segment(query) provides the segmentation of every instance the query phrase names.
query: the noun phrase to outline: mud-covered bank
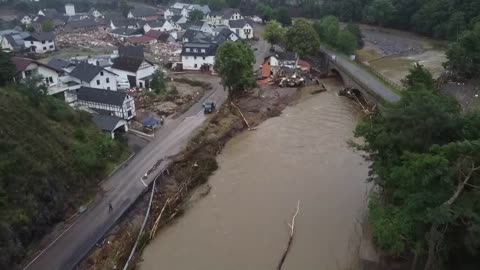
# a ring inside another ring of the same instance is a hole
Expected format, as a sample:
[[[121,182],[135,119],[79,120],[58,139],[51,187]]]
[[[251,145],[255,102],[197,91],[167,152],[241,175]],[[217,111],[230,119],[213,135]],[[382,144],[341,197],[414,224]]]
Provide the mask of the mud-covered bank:
[[[132,269],[137,262],[138,256],[150,239],[155,222],[157,234],[165,224],[167,224],[182,214],[186,207],[185,203],[194,189],[207,181],[209,176],[217,169],[216,155],[220,153],[226,142],[234,136],[248,128],[242,116],[237,108],[238,107],[250,126],[254,127],[270,117],[278,116],[285,107],[295,102],[302,96],[302,92],[308,96],[316,88],[307,88],[300,90],[292,88],[269,88],[256,89],[233,101],[236,107],[229,102],[222,106],[198,132],[181,154],[171,158],[173,163],[156,182],[154,197],[150,214],[143,236],[139,244],[134,261],[130,264]],[[139,198],[132,208],[108,234],[103,240],[76,269],[102,269],[123,268],[140,229],[148,205],[151,188],[144,195]],[[208,193],[208,187],[203,190],[204,194]],[[158,218],[162,211],[161,219]]]

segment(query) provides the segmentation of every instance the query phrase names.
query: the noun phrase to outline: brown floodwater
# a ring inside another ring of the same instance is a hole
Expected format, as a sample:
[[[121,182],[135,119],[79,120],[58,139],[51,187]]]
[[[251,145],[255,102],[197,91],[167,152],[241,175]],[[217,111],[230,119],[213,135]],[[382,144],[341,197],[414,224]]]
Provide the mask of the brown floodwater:
[[[300,199],[300,210],[295,223],[295,236],[283,269],[322,270],[355,269],[360,235],[360,224],[366,208],[366,197],[368,186],[365,181],[369,167],[359,153],[355,153],[348,145],[348,140],[353,138],[352,132],[360,116],[356,106],[347,99],[336,94],[341,84],[332,79],[325,82],[330,91],[315,95],[284,111],[281,116],[267,120],[254,131],[244,132],[230,141],[218,157],[219,168],[209,180],[211,190],[208,195],[192,204],[183,216],[161,231],[143,252],[140,269],[145,270],[167,269],[172,270],[194,269],[198,270],[227,269],[232,270],[263,269],[275,269],[286,245],[290,231],[287,225]]]

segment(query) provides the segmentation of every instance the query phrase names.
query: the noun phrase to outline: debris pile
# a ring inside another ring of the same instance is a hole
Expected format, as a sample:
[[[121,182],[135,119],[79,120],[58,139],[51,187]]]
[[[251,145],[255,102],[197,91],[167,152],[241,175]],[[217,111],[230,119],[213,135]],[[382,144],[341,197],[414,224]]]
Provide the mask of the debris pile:
[[[151,44],[145,47],[145,51],[151,55],[152,57],[150,60],[157,63],[162,63],[167,64],[165,63],[181,61],[180,56],[181,44],[177,43],[164,43],[156,42],[158,43]]]
[[[99,30],[100,31],[94,31],[79,33],[61,33],[57,35],[57,40],[56,40],[58,48],[77,47],[91,48],[94,47],[117,47],[119,44],[108,32]]]

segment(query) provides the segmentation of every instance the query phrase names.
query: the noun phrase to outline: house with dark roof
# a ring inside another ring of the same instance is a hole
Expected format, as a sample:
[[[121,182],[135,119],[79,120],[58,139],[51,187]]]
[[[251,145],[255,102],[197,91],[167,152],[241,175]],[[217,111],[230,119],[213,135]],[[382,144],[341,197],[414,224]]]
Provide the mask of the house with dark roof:
[[[114,140],[116,134],[119,132],[123,133],[128,131],[128,123],[126,120],[116,116],[105,114],[97,113],[95,109],[90,109],[93,113],[91,114],[92,118],[92,122],[96,125],[97,128],[101,130],[107,134]]]
[[[221,28],[219,32],[214,32],[214,42],[219,43],[219,42],[222,43],[225,41],[229,40],[234,42],[240,39],[239,38],[239,37],[227,27],[223,28]],[[215,30],[217,30],[216,27]]]
[[[151,30],[144,35],[149,36],[154,38],[158,41],[164,43],[172,43],[176,41],[171,34],[167,32],[163,32],[154,30]]]
[[[68,75],[76,82],[87,87],[103,89],[115,91],[117,90],[117,81],[115,73],[99,66],[89,64],[85,62],[82,62],[73,69]]]
[[[80,85],[76,83],[69,83],[69,79],[68,76],[65,76],[65,71],[62,69],[47,65],[37,61],[33,59],[18,57],[12,57],[11,60],[16,67],[16,71],[15,80],[18,82],[31,78],[40,77],[47,87],[48,93],[49,95],[53,95],[61,93],[65,91],[75,89],[80,87]]]
[[[212,35],[208,33],[190,29],[189,29],[185,31],[185,32],[182,36],[182,42],[193,42],[204,43],[208,43],[212,41],[213,35]]]
[[[241,39],[250,39],[254,37],[253,25],[252,23],[245,19],[240,19],[236,20],[232,20],[228,21],[228,24],[232,32],[234,32]]]
[[[126,28],[118,28],[111,31],[110,33],[113,37],[118,38],[124,38],[136,36],[141,36],[142,34],[142,30],[140,29],[134,29],[128,28],[124,27]]]
[[[55,40],[56,38],[55,34],[52,32],[41,32],[37,33],[33,33],[28,37],[24,39],[25,48],[29,49],[33,52],[38,53],[45,53],[50,51],[54,51],[56,48]]]
[[[179,24],[183,24],[188,22],[188,20],[185,16],[179,15],[173,15],[169,20],[174,27],[179,27]],[[179,28],[178,30],[180,30]]]
[[[203,42],[187,42],[183,44],[181,53],[183,68],[185,70],[211,70],[215,62],[215,56],[217,48],[220,44],[212,42],[205,43]]]
[[[187,29],[191,29],[191,30],[204,32],[213,35],[214,32],[212,28],[206,21],[196,21],[191,23],[189,28]]]
[[[179,3],[177,2],[166,10],[165,9],[164,15],[165,19],[169,19],[173,16],[177,15],[181,15],[187,18],[189,17],[190,13],[194,10],[200,10],[205,15],[211,12],[211,11],[208,5],[190,4],[183,3]]]
[[[165,32],[168,32],[174,30],[174,26],[167,20],[158,20],[156,21],[148,22],[144,24],[143,28],[145,32],[145,33],[150,31],[151,30],[157,30]]]
[[[68,68],[74,65],[72,64],[74,63],[70,63],[72,62],[57,58],[52,58],[48,63],[47,65],[51,67],[59,70],[63,70]]]
[[[150,82],[157,68],[153,63],[143,58],[143,47],[141,53],[138,48],[142,47],[126,46],[128,47],[119,47],[119,54],[121,56],[113,60],[113,64],[111,70],[121,78],[129,81],[131,87],[136,87],[145,88],[149,87]]]
[[[147,21],[151,21],[159,19],[160,17],[159,13],[155,9],[146,7],[137,6],[128,13],[127,18],[134,19],[144,20]]]
[[[110,28],[114,30],[117,29],[121,28],[136,29],[140,28],[140,24],[139,24],[138,20],[134,19],[127,19],[123,17],[115,17],[117,18],[109,19],[108,20],[109,24],[110,22]]]
[[[84,107],[95,110],[101,110],[101,112],[127,120],[134,118],[136,114],[135,107],[134,98],[123,91],[112,91],[101,89],[86,87],[83,86],[78,89],[66,92],[66,101],[73,106]]]
[[[292,69],[294,70],[298,68],[298,63],[299,59],[298,55],[294,52],[288,51],[276,51],[268,53],[265,57],[262,67],[262,73],[266,73],[262,76],[266,77],[268,73],[268,76],[277,74],[278,71],[285,68]]]
[[[7,51],[20,51],[25,48],[24,41],[24,39],[30,36],[30,33],[26,32],[16,32],[12,33],[6,34],[0,36],[0,46],[2,50]]]
[[[100,20],[96,20],[92,18],[88,18],[86,19],[70,21],[65,25],[65,31],[70,32],[81,32],[96,31],[100,28],[105,28],[106,26],[105,22],[104,22]]]
[[[146,35],[142,35],[144,36],[140,36],[130,37],[126,39],[126,40],[132,44],[137,45],[143,45],[152,44],[157,42],[157,38]]]
[[[227,8],[226,8],[219,11],[212,11],[207,14],[206,17],[207,22],[211,25],[228,25],[228,21],[233,20],[235,20],[244,19],[244,18],[241,14],[239,9]]]
[[[60,15],[56,9],[51,8],[47,8],[38,11],[38,15],[47,17],[52,18],[54,18],[60,16]]]

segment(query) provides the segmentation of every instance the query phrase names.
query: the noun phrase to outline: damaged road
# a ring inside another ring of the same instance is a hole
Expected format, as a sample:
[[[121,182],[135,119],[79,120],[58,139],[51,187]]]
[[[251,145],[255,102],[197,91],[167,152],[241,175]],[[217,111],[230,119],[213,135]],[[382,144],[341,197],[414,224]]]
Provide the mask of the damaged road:
[[[202,108],[202,103],[207,99],[212,100],[221,105],[226,100],[227,95],[220,84],[218,78],[207,75],[197,75],[197,79],[201,79],[212,84],[213,88],[205,93],[203,97],[180,117],[166,124],[153,141],[143,149],[125,166],[119,170],[101,185],[105,192],[104,196],[95,202],[92,207],[82,214],[65,232],[29,263],[23,269],[41,269],[62,270],[73,269],[88,253],[92,248],[129,208],[142,193],[147,189],[149,185],[159,173],[169,165],[169,159],[163,162],[153,170],[152,169],[159,160],[179,153],[184,147],[197,128],[206,120]],[[109,212],[109,203],[113,205],[113,210]],[[143,177],[149,171],[151,173]]]

